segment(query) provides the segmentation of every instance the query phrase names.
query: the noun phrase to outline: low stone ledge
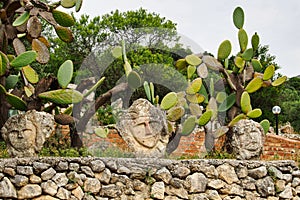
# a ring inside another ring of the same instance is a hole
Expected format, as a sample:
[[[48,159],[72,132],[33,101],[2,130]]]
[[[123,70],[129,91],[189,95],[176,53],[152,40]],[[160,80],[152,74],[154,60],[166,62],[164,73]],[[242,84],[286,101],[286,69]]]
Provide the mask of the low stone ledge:
[[[41,158],[26,158],[0,159],[0,199],[6,198],[27,199],[113,199],[188,199],[257,199],[261,198],[276,199],[282,198],[287,199],[299,199],[300,193],[300,171],[294,161],[287,160],[273,161],[249,161],[226,159],[222,160],[212,159],[176,160],[149,158],[98,158],[94,157],[74,158],[45,157]],[[34,189],[36,192],[28,192]]]

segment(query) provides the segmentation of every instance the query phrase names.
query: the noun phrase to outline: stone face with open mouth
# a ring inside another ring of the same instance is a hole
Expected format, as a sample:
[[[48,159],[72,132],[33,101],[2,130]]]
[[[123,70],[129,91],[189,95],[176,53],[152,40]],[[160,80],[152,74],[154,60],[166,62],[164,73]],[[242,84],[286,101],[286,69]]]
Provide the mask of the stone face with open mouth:
[[[117,128],[121,135],[128,145],[131,150],[138,156],[155,157],[162,157],[164,156],[169,139],[166,117],[161,109],[152,105],[148,100],[142,99],[138,99],[122,114],[118,117]]]

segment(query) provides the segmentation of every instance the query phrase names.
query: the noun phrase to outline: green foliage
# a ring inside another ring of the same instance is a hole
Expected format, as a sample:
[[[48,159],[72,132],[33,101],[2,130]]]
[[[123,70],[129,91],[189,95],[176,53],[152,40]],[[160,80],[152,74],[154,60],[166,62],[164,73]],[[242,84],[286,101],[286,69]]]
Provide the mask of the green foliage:
[[[103,106],[98,109],[96,115],[97,113],[97,118],[100,124],[98,125],[103,126],[111,124],[115,124],[116,123],[115,120],[114,115],[113,117],[112,111],[113,111],[111,106],[109,105],[105,105],[107,106]]]

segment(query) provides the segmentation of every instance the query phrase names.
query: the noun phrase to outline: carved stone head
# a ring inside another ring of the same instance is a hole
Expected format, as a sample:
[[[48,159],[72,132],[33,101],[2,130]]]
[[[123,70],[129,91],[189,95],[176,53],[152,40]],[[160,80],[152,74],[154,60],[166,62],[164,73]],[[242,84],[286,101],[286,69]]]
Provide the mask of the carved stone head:
[[[246,120],[240,120],[233,128],[232,143],[231,143],[233,151],[233,152],[239,160],[240,159],[250,160],[251,159],[259,159],[261,154],[262,154],[264,141],[264,131],[260,124],[252,120]]]
[[[9,118],[4,125],[1,130],[1,134],[7,145],[7,150],[11,157],[33,157],[37,156],[39,152],[42,148],[45,141],[50,135],[54,130],[54,117],[50,114],[43,112],[38,112],[34,110],[30,110],[23,114],[16,115]]]
[[[119,117],[117,124],[117,128],[121,135],[133,152],[140,156],[161,157],[165,154],[166,146],[169,140],[168,130],[167,125],[166,117],[162,110],[152,105],[148,100],[144,99],[138,99],[122,114]]]

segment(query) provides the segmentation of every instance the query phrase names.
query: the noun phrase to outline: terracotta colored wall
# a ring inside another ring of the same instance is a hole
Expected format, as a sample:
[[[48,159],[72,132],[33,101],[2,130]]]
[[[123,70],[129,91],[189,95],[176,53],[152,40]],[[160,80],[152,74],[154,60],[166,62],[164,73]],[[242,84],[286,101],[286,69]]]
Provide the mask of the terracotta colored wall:
[[[300,141],[286,138],[276,135],[268,134],[265,139],[264,152],[261,158],[264,160],[289,159],[296,160],[300,159]],[[188,136],[181,137],[181,139],[178,147],[171,155],[171,157],[178,157],[182,156],[185,157],[189,157],[198,156],[201,152],[204,147],[204,142],[205,134],[202,130],[191,134]],[[116,130],[111,130],[106,138],[101,138],[93,134],[86,134],[83,138],[84,142],[86,146],[91,146],[97,143],[98,144],[105,143],[112,147],[117,147],[123,150],[128,150],[128,147],[124,141]],[[224,142],[225,137],[221,137],[223,138],[219,138],[216,144],[216,149],[220,150]],[[63,128],[65,133],[67,130]]]

